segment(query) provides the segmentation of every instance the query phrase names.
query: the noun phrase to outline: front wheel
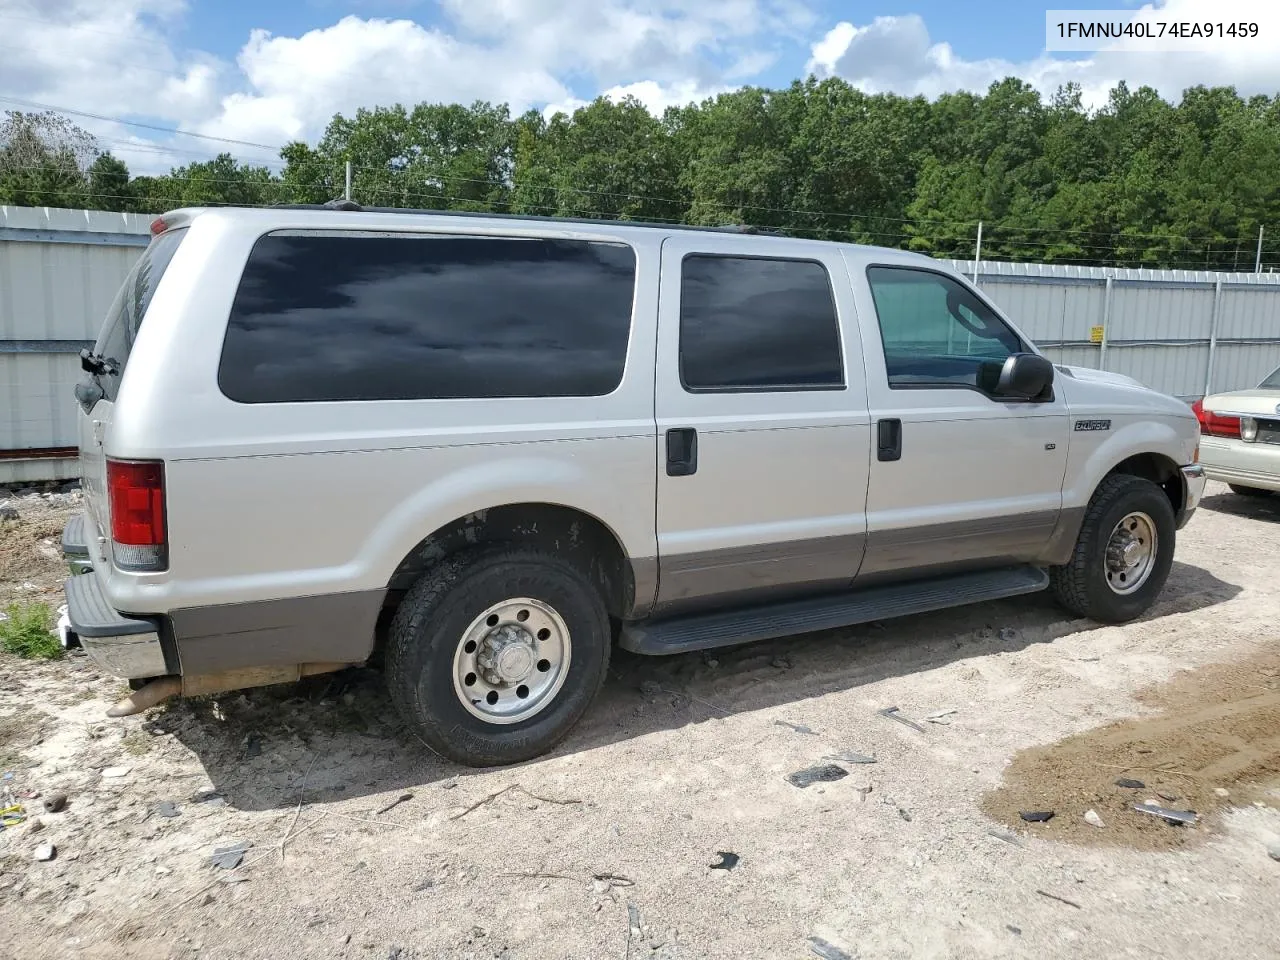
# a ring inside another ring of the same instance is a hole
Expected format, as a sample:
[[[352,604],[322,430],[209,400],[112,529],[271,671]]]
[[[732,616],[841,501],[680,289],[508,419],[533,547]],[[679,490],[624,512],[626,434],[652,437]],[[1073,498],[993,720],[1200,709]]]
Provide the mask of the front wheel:
[[[1164,586],[1172,564],[1176,533],[1174,510],[1163,490],[1151,481],[1131,475],[1114,475],[1103,480],[1089,503],[1071,560],[1065,565],[1051,569],[1052,586],[1059,602],[1074,614],[1107,623],[1123,623],[1137,618],[1148,610]]]
[[[549,751],[579,720],[605,681],[612,634],[603,599],[584,574],[555,555],[524,547],[498,547],[449,557],[432,569],[407,593],[392,623],[387,651],[386,678],[393,702],[416,734],[432,749],[449,759],[470,766],[491,766],[527,760]]]

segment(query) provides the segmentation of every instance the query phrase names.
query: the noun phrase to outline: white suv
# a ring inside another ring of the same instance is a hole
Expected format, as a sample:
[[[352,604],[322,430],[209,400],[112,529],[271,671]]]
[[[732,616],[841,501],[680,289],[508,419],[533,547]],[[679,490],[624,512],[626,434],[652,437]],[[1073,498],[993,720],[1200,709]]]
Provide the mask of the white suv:
[[[72,630],[104,669],[135,681],[115,715],[141,710],[165,697],[269,684],[382,658],[392,697],[422,739],[441,754],[475,766],[520,761],[549,750],[582,716],[604,680],[612,643],[647,655],[706,649],[1054,588],[1073,613],[1115,623],[1146,612],[1167,579],[1176,536],[1203,494],[1198,423],[1186,404],[1114,375],[1052,365],[975,287],[933,260],[900,251],[719,230],[604,222],[370,210],[338,203],[329,207],[177,210],[155,221],[153,241],[119,293],[78,388],[86,512],[66,529],[64,551],[88,572],[66,582]]]

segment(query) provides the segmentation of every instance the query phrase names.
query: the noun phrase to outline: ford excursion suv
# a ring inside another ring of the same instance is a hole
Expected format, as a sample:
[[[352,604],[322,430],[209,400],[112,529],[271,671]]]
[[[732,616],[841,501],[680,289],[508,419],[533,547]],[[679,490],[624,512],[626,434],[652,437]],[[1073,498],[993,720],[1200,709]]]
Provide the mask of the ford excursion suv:
[[[602,686],[613,645],[651,656],[702,650],[1051,589],[1072,614],[1114,624],[1142,616],[1165,585],[1178,531],[1200,502],[1199,425],[1188,405],[1117,375],[1053,365],[974,285],[934,260],[906,252],[725,229],[365,209],[342,202],[319,207],[180,209],[155,220],[151,243],[119,291],[77,388],[85,511],[65,529],[64,551],[80,574],[66,581],[71,633],[104,671],[132,680],[133,692],[111,714],[136,713],[164,699],[277,683],[371,661],[382,663],[393,701],[424,743],[451,759],[475,766],[517,762],[546,752],[572,729]]]

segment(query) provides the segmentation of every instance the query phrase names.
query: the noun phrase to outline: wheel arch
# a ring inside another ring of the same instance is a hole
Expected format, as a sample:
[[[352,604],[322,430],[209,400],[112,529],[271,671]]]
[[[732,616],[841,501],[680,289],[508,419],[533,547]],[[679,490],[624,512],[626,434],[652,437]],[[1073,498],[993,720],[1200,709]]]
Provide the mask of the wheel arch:
[[[552,552],[581,570],[600,590],[610,615],[621,620],[642,612],[652,598],[654,571],[629,557],[618,534],[597,516],[576,508],[548,502],[524,502],[498,505],[459,516],[423,537],[398,563],[387,584],[389,602],[392,606],[429,567],[463,550],[485,544],[524,544]]]
[[[1118,463],[1107,472],[1102,479],[1115,475],[1122,474],[1136,476],[1153,482],[1163,490],[1168,499],[1176,517],[1180,518],[1186,504],[1186,492],[1185,481],[1179,464],[1164,453],[1149,451],[1131,455]]]
[[[1060,566],[1070,559],[1083,522],[1088,504],[1099,487],[1110,477],[1118,475],[1131,475],[1154,482],[1169,500],[1177,524],[1181,525],[1187,497],[1186,482],[1178,463],[1166,453],[1148,449],[1137,453],[1130,453],[1114,463],[1100,475],[1090,488],[1084,503],[1078,507],[1064,508],[1045,552],[1044,562],[1050,566]]]

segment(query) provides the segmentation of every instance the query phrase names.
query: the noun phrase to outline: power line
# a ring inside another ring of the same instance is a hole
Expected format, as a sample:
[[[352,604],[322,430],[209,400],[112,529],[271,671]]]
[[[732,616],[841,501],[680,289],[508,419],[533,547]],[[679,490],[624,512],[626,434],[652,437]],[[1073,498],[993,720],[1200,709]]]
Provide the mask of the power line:
[[[0,101],[52,112],[90,118],[105,122],[115,123],[160,132],[191,137],[209,141],[269,150],[278,151],[283,148],[243,140],[221,137],[136,121],[112,117],[90,112],[77,110],[6,96],[0,96]]]

